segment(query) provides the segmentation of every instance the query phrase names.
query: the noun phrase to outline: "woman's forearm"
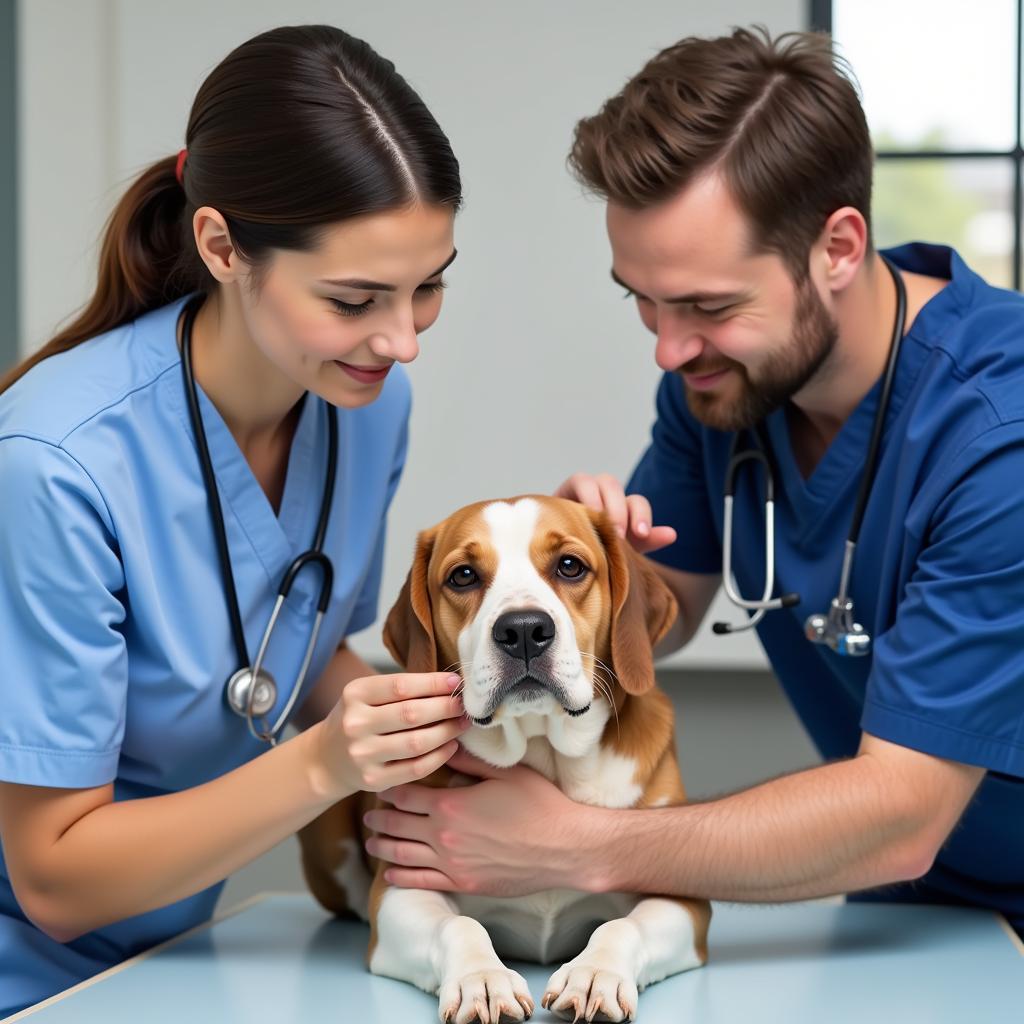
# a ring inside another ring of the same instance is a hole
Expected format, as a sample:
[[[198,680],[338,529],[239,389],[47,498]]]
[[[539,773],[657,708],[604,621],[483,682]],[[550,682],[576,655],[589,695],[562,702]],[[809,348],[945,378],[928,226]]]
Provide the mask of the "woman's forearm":
[[[80,818],[51,845],[33,873],[37,883],[26,911],[43,931],[63,942],[110,923],[178,901],[215,884],[288,837],[346,794],[335,791],[318,769],[314,754],[320,726],[314,726],[229,773],[195,788],[162,796],[104,804]]]

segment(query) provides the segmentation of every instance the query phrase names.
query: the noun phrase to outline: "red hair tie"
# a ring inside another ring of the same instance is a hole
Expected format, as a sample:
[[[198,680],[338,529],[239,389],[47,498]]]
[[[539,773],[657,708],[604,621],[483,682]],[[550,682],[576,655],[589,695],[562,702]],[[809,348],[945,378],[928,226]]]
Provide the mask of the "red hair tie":
[[[187,149],[183,148],[178,152],[175,174],[178,183],[183,186],[183,171],[185,162],[187,155]]]

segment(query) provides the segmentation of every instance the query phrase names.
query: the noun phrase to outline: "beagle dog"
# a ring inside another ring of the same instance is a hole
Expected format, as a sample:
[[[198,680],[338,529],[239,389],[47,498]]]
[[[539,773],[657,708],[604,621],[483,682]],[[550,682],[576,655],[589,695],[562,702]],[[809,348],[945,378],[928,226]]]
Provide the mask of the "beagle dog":
[[[456,667],[464,680],[463,705],[475,724],[459,738],[466,750],[499,767],[523,763],[542,773],[576,801],[609,807],[636,808],[680,804],[686,799],[676,760],[672,703],[655,685],[651,650],[677,616],[677,602],[651,565],[620,538],[606,517],[574,502],[546,496],[527,496],[468,505],[418,537],[413,567],[386,621],[383,640],[397,662],[413,673]],[[300,832],[304,871],[310,889],[323,906],[337,914],[357,914],[372,925],[367,961],[372,972],[410,982],[438,997],[441,1021],[492,1023],[529,1018],[535,1006],[522,976],[504,966],[499,956],[562,964],[550,978],[541,1004],[565,1019],[633,1020],[640,990],[651,983],[706,962],[710,905],[702,900],[556,890],[515,899],[404,889],[385,883],[382,864],[365,855],[363,812],[380,803],[374,794],[360,793],[336,805]],[[444,767],[427,781],[437,786],[465,783],[465,778]]]

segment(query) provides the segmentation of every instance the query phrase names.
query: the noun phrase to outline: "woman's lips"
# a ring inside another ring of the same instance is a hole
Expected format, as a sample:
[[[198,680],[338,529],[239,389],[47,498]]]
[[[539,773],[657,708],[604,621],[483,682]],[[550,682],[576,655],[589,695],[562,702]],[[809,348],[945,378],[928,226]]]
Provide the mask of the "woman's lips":
[[[369,368],[359,367],[336,360],[336,364],[351,377],[360,382],[368,384],[377,383],[381,381],[387,376],[392,364],[378,368]]]

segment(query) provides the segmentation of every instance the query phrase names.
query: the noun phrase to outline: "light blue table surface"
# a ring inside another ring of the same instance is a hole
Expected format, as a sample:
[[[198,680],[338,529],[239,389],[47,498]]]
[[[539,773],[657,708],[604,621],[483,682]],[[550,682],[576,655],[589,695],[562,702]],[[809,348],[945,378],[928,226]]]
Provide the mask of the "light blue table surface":
[[[928,906],[811,903],[769,907],[716,905],[711,927],[709,965],[650,986],[639,998],[639,1020],[649,1023],[775,1021],[791,1024],[870,1024],[874,1022],[984,1024],[1024,1022],[1024,948],[1000,917],[986,911]],[[310,897],[298,894],[262,895],[211,923],[9,1019],[42,1024],[164,1024],[330,1022],[429,1024],[437,1020],[437,1000],[405,983],[371,975],[363,964],[369,929],[361,923],[331,919]],[[537,1002],[554,967],[509,961],[526,979]],[[538,1007],[533,1021],[550,1022],[560,1019]]]

